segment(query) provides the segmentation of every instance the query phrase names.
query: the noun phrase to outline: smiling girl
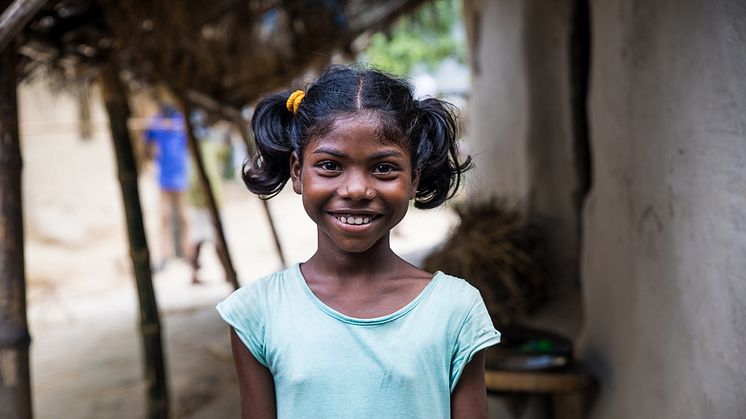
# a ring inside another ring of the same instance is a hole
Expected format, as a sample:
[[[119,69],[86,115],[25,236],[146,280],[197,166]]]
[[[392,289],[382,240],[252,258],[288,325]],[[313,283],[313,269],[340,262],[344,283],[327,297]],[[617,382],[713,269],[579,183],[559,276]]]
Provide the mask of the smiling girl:
[[[242,287],[216,307],[231,329],[232,348],[238,377],[242,418],[486,418],[483,349],[499,342],[500,334],[494,329],[479,292],[463,280],[441,272],[429,273],[409,264],[390,250],[390,230],[404,218],[411,199],[418,208],[436,208],[454,194],[470,161],[459,162],[456,151],[456,120],[449,104],[435,99],[415,100],[408,82],[377,71],[334,65],[304,91],[276,94],[262,99],[257,106],[252,123],[258,153],[255,159],[245,165],[243,177],[248,189],[266,199],[277,194],[290,179],[294,191],[301,195],[305,210],[317,226],[317,250],[311,259]]]

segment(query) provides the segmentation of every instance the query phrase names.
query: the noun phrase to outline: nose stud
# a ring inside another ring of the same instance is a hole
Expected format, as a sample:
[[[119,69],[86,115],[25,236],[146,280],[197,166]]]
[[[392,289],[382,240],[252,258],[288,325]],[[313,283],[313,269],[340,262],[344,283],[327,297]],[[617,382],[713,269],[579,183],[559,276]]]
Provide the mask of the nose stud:
[[[366,197],[367,199],[371,199],[375,198],[376,194],[375,190],[371,188],[368,188],[366,191]]]

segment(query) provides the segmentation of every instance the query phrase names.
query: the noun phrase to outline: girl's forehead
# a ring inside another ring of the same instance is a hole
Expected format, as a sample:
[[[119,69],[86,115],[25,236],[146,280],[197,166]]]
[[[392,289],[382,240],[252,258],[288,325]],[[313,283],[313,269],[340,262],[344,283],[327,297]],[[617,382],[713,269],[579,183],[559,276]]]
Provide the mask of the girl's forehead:
[[[321,143],[333,142],[338,144],[361,145],[364,143],[367,145],[383,147],[394,147],[406,150],[406,142],[399,136],[393,134],[397,130],[393,130],[386,126],[386,122],[376,115],[372,113],[355,113],[351,114],[343,114],[334,118],[326,129],[311,137],[304,148],[312,148],[316,147]]]
[[[330,124],[330,130],[348,130],[351,128],[363,128],[378,131],[382,131],[385,126],[384,122],[379,114],[374,112],[358,112],[354,113],[343,113],[334,116]]]

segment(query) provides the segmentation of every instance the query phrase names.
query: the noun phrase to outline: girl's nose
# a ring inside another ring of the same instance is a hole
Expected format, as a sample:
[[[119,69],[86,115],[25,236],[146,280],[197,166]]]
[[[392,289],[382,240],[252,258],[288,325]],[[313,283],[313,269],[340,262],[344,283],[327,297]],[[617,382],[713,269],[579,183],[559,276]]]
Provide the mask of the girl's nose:
[[[344,198],[356,200],[372,199],[376,196],[375,189],[370,186],[366,176],[352,174],[347,176],[345,183],[340,187],[340,196]]]

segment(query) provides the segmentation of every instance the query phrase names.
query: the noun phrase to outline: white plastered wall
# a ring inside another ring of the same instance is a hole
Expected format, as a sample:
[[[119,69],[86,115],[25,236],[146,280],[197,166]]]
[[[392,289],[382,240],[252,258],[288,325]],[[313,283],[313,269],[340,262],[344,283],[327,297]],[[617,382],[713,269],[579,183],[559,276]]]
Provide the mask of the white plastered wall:
[[[685,418],[732,419],[746,416],[746,177],[746,3],[739,0],[629,2],[625,0],[591,1],[592,45],[590,116],[590,135],[594,171],[592,190],[584,208],[582,271],[585,317],[581,354],[601,380],[601,390],[592,418]]]

